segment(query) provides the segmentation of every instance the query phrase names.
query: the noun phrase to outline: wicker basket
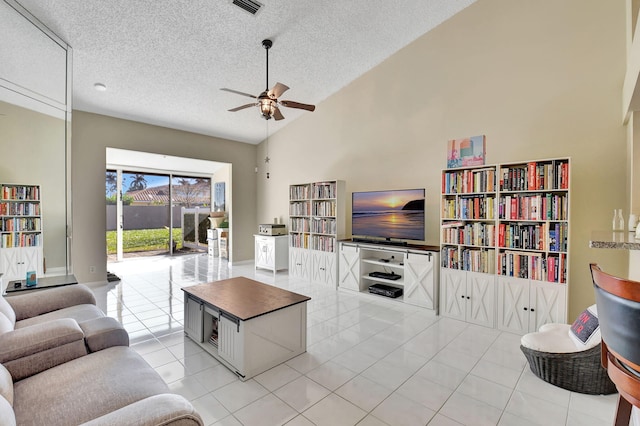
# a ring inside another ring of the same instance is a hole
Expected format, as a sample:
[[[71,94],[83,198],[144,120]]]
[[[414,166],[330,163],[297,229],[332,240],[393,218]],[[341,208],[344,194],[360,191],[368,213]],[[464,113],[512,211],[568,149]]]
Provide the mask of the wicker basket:
[[[600,361],[601,349],[600,344],[585,351],[570,353],[550,353],[536,351],[521,345],[521,349],[528,361],[532,372],[538,377],[547,382],[556,386],[572,391],[585,394],[611,394],[617,392],[616,387],[608,376],[607,371],[602,366]]]

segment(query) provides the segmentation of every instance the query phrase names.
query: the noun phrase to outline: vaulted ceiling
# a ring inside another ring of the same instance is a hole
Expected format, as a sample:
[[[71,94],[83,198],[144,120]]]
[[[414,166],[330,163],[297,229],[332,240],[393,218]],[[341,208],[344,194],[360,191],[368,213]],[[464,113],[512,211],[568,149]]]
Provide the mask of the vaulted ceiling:
[[[240,8],[231,0],[20,0],[21,4],[73,48],[73,108],[81,110],[255,144],[265,139],[267,128],[256,107],[234,112],[226,111],[253,100],[219,89],[228,88],[256,95],[265,90],[265,51],[260,42],[267,38],[274,41],[269,53],[269,88],[279,81],[291,87],[281,98],[321,106],[322,101],[377,65],[397,51],[469,5],[476,0],[326,0],[259,0],[263,4],[255,15]],[[270,135],[302,115],[315,113],[282,107],[284,120],[268,122]],[[96,91],[95,83],[105,84],[107,91]]]

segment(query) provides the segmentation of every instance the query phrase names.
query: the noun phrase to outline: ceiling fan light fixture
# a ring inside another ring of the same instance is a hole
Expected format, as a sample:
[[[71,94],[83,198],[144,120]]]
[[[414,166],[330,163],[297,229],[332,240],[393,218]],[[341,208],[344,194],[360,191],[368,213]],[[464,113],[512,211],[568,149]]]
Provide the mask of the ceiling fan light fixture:
[[[261,114],[266,120],[271,119],[273,115],[275,112],[275,103],[273,100],[269,99],[260,99],[259,103]]]

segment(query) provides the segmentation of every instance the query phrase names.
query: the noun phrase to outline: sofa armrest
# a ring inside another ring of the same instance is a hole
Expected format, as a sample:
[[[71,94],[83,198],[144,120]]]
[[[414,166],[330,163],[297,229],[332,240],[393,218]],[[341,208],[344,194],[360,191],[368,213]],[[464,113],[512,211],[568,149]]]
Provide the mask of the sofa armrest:
[[[92,291],[86,286],[82,284],[70,285],[52,288],[44,290],[33,291],[18,295],[6,297],[6,301],[11,305],[15,312],[17,321],[30,318],[46,313],[65,308],[82,304],[91,304],[96,305],[96,300]]]
[[[109,317],[103,317],[78,323],[84,334],[86,345],[90,352],[95,352],[113,346],[129,346],[129,337],[127,332],[119,322],[115,318]]]
[[[0,335],[0,361],[9,371],[14,381],[33,375],[52,367],[87,354],[84,339],[84,334],[75,320],[64,318],[11,331]]]
[[[83,424],[83,426],[95,426],[128,425],[148,426],[157,425],[192,426],[201,426],[204,424],[202,419],[192,406],[184,397],[174,394],[161,394],[146,398],[112,412]]]

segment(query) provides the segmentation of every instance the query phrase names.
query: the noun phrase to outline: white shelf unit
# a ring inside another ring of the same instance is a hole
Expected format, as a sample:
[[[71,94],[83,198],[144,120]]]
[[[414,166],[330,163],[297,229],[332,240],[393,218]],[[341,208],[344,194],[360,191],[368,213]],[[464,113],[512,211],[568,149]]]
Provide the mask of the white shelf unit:
[[[438,247],[429,248],[425,246],[386,246],[382,244],[371,244],[347,241],[342,241],[339,247],[339,288],[364,293],[368,293],[369,286],[378,283],[402,289],[403,294],[395,300],[431,309],[438,311]],[[396,280],[369,276],[373,272],[392,272],[400,277]]]
[[[260,268],[272,270],[274,274],[279,270],[287,269],[288,265],[288,239],[287,235],[273,236],[255,234],[255,247],[254,260],[256,269]]]
[[[497,327],[502,330],[524,333],[537,330],[540,325],[550,322],[566,323],[569,259],[569,230],[570,158],[560,158],[534,161],[500,164],[498,169],[500,182],[498,199],[497,272],[498,276]]]
[[[497,171],[496,165],[445,170],[442,174],[441,220],[441,274],[440,311],[442,315],[490,327],[495,326],[495,276],[496,249],[495,244],[496,225]]]
[[[336,287],[337,283],[337,257],[338,241],[344,237],[345,197],[345,182],[337,180],[290,185],[289,190],[289,275],[319,284]]]
[[[40,185],[10,184],[0,184],[0,272],[5,280],[25,279],[27,271],[36,271],[38,276],[43,275],[43,242],[41,200]]]
[[[559,158],[444,170],[442,176],[441,219],[441,313],[445,315],[508,331],[523,333],[535,330],[546,322],[566,322],[568,270],[570,163],[569,158]]]

